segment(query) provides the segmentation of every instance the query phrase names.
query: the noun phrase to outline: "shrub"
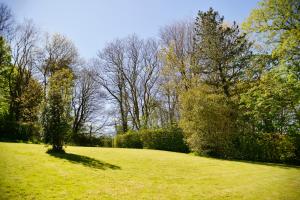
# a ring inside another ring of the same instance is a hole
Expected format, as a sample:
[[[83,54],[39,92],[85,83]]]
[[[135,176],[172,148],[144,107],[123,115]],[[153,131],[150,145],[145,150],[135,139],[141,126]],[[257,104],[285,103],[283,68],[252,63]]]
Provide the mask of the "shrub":
[[[114,139],[114,147],[127,148],[143,148],[143,145],[141,140],[140,135],[138,132],[132,131],[130,131],[125,134],[121,134],[117,135]]]
[[[99,136],[98,137],[93,135],[91,135],[87,133],[77,133],[79,134],[74,134],[72,137],[72,144],[82,146],[95,146],[108,147],[112,147],[112,137],[110,136],[105,135]]]
[[[170,151],[181,152],[188,152],[188,148],[186,144],[184,143],[184,139],[183,134],[181,129],[172,127],[172,128],[159,129],[149,130],[145,130],[141,131],[141,138],[143,143],[143,147],[149,149],[154,149]]]
[[[256,133],[254,134],[249,134],[241,135],[235,142],[236,147],[236,151],[235,157],[239,159],[253,160],[256,161],[279,162],[294,162],[297,160],[297,156],[296,152],[297,150],[293,138],[287,135],[276,133]]]
[[[203,154],[216,157],[228,158],[232,158],[232,139],[237,131],[234,123],[236,120],[236,113],[234,104],[230,101],[221,93],[217,93],[213,87],[204,84],[200,86],[189,90],[180,95],[181,116],[179,124],[183,131],[188,144],[191,150],[196,152],[201,155]]]
[[[292,136],[292,140],[295,148],[295,158],[296,156],[295,162],[299,164],[300,164],[300,134],[295,134],[297,135]]]
[[[101,136],[100,139],[100,146],[103,147],[112,147],[113,143],[112,140],[113,142],[113,138],[110,136]]]
[[[31,141],[35,143],[41,141],[41,127],[38,123],[34,123],[30,122],[28,123],[19,123],[18,130],[18,138],[25,141]]]
[[[28,123],[22,122],[18,122],[10,120],[4,119],[0,119],[0,140],[7,141],[31,141],[35,143],[36,143],[41,141],[41,134],[40,136],[41,131],[41,127],[38,123],[32,122],[26,122]]]
[[[129,148],[142,148],[162,150],[181,152],[188,152],[188,148],[184,141],[182,130],[178,128],[170,127],[172,128],[158,129],[150,129],[138,131],[130,131],[125,134],[121,134],[116,136],[114,140],[114,147]]]

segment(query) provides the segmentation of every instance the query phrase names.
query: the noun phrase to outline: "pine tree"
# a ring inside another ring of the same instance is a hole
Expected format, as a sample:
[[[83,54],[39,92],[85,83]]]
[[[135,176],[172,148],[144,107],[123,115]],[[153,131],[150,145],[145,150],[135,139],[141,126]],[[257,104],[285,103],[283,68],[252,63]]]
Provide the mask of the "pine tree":
[[[238,26],[235,22],[231,25],[226,24],[223,17],[220,16],[219,13],[210,8],[208,12],[203,12],[199,11],[195,26],[195,48],[196,52],[195,56],[196,62],[196,68],[201,80],[210,85],[216,86],[217,89],[221,89],[228,98],[235,94],[235,86],[238,81],[242,79],[243,73],[248,66],[251,53],[249,49],[251,44],[246,39],[245,34],[241,34]]]

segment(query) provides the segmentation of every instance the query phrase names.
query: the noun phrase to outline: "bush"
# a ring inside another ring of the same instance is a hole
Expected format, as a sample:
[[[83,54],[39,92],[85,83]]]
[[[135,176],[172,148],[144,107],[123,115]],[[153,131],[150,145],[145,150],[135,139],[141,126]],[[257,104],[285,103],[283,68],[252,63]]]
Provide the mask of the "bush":
[[[296,157],[295,162],[299,164],[300,164],[300,134],[295,134],[297,135],[292,136],[292,140],[295,148],[295,155]]]
[[[19,123],[18,130],[18,137],[25,141],[31,141],[35,143],[41,141],[41,126],[39,124],[30,122],[32,123]]]
[[[103,147],[112,147],[113,143],[113,138],[110,136],[101,136],[100,139],[100,146]]]
[[[108,147],[112,147],[112,138],[111,136],[107,136],[105,135],[97,137],[97,136],[90,135],[86,133],[77,133],[79,134],[74,134],[72,137],[72,144],[80,146],[93,146]]]
[[[294,142],[293,138],[287,135],[276,133],[256,133],[254,134],[240,135],[236,142],[235,140],[236,153],[235,157],[239,159],[253,160],[256,161],[279,162],[295,162],[297,159],[297,149]]]
[[[0,140],[7,141],[31,141],[35,143],[40,142],[41,140],[41,134],[40,136],[41,129],[40,125],[38,123],[30,122],[27,123],[23,122],[17,122],[5,119],[1,118],[3,119],[0,119]]]
[[[202,84],[201,86],[188,90],[180,95],[181,116],[179,124],[183,131],[188,144],[191,150],[196,152],[201,155],[205,155],[223,158],[232,158],[232,146],[231,141],[237,131],[235,124],[237,115],[234,103],[230,101],[221,93],[217,93],[214,88],[208,85]]]
[[[188,152],[188,148],[184,141],[183,134],[181,129],[172,127],[173,128],[159,129],[154,129],[142,130],[138,132],[136,131],[130,131],[125,134],[121,134],[116,136],[114,140],[114,147],[129,148],[142,148],[162,150],[181,152]]]
[[[114,147],[127,148],[143,148],[143,144],[141,140],[140,135],[138,132],[130,131],[125,134],[121,134],[117,135],[114,139]]]
[[[145,130],[141,131],[141,138],[143,143],[143,147],[149,149],[153,149],[170,151],[181,152],[188,152],[188,148],[186,144],[184,143],[184,139],[183,134],[181,129],[177,128],[169,128],[167,129],[163,129]]]

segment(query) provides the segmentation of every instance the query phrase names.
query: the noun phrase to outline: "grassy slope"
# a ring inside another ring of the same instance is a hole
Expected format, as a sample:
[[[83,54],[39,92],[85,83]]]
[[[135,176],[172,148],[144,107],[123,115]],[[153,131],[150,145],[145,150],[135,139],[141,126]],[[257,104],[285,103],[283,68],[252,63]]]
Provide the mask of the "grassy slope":
[[[68,156],[49,155],[45,153],[46,149],[43,145],[4,143],[0,143],[0,199],[130,199],[249,199],[300,199],[300,168],[275,165],[254,164],[250,163],[228,161],[198,157],[185,154],[151,150],[121,149],[78,147],[67,147]]]

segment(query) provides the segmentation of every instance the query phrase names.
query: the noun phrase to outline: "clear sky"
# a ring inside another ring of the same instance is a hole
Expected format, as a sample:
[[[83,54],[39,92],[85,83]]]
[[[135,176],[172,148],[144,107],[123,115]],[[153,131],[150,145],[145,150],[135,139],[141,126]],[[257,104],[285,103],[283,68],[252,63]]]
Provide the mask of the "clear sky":
[[[212,7],[225,17],[225,21],[234,21],[241,22],[248,16],[250,12],[257,4],[258,0],[0,0],[5,3],[12,9],[17,21],[22,21],[24,18],[33,20],[36,25],[39,26],[42,31],[46,31],[52,33],[57,32],[65,35],[73,41],[77,47],[82,57],[88,59],[96,56],[97,51],[103,48],[105,43],[117,38],[125,37],[130,34],[135,33],[142,38],[153,37],[157,37],[160,28],[177,20],[190,18],[194,19],[199,9],[205,11],[210,7]]]

